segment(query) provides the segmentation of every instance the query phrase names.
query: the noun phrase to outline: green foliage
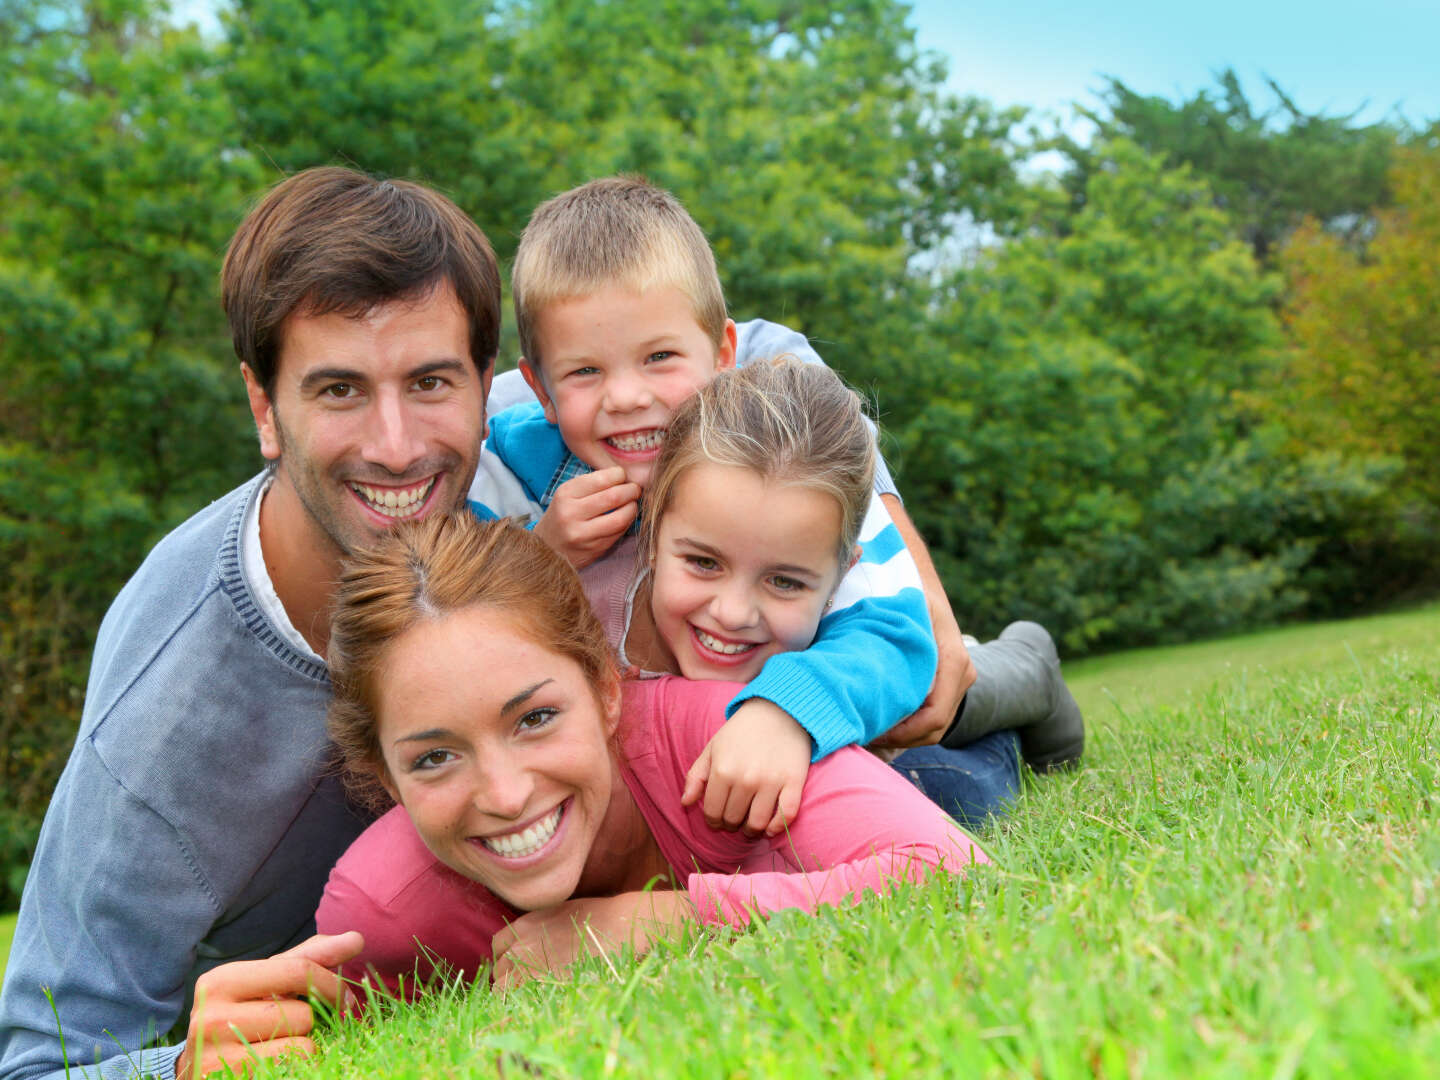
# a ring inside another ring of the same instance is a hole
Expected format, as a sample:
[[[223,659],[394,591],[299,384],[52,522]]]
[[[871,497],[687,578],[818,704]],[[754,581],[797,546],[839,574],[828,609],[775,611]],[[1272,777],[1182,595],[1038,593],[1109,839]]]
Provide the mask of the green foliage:
[[[234,152],[226,104],[217,83],[214,54],[192,33],[168,29],[144,3],[112,2],[6,8],[3,35],[7,62],[0,75],[0,189],[5,199],[0,241],[0,472],[0,605],[7,613],[0,634],[0,775],[16,822],[4,823],[5,868],[15,866],[13,836],[31,837],[74,730],[89,648],[105,607],[148,546],[176,523],[252,469],[254,460],[214,286],[218,257],[259,177],[249,158]],[[15,881],[0,880],[0,906],[13,901]]]
[[[1191,637],[1269,621],[1299,608],[1306,598],[1296,581],[1320,537],[1371,495],[1375,478],[1347,465],[1320,469],[1282,456],[1278,432],[1264,427],[1235,398],[1271,368],[1281,329],[1272,311],[1277,283],[1257,270],[1203,183],[1122,141],[1099,150],[1084,207],[1063,237],[1036,233],[1000,248],[986,266],[956,276],[932,326],[939,344],[906,377],[914,380],[899,407],[902,480],[913,516],[932,543],[962,623],[993,633],[1013,618],[1032,617],[1056,629],[1070,649]]]
[[[1371,213],[1388,201],[1386,174],[1401,128],[1385,122],[1359,126],[1353,117],[1304,112],[1277,83],[1266,79],[1277,106],[1260,112],[1246,96],[1233,68],[1217,73],[1217,86],[1178,103],[1133,91],[1120,78],[1110,77],[1101,93],[1104,108],[1079,111],[1099,128],[1098,144],[1124,137],[1175,166],[1187,165],[1209,184],[1216,204],[1229,214],[1235,230],[1262,263],[1268,263],[1304,215],[1314,217],[1353,239],[1364,235]],[[1084,205],[1090,177],[1100,165],[1095,149],[1064,136],[1056,141],[1074,165],[1063,180],[1075,209]]]

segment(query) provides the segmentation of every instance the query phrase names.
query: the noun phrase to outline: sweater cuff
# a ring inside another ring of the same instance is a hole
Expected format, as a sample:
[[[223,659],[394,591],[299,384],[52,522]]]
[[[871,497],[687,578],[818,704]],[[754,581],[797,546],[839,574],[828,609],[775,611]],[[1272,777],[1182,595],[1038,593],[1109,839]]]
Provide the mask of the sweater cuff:
[[[812,763],[818,761],[841,748],[858,742],[863,735],[857,722],[838,705],[831,689],[805,670],[791,669],[781,678],[770,676],[762,669],[761,674],[743,688],[726,707],[726,719],[730,718],[743,703],[753,697],[768,700],[789,714],[811,736],[813,744]]]

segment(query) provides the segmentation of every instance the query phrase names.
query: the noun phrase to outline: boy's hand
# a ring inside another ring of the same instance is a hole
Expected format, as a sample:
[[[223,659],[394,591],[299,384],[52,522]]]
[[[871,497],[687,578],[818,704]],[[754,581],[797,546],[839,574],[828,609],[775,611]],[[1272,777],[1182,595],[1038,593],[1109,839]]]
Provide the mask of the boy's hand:
[[[640,486],[626,480],[623,468],[615,466],[572,478],[557,489],[548,508],[534,527],[534,533],[578,570],[588,566],[612,547],[624,534],[638,514]]]
[[[745,701],[707,745],[688,772],[681,806],[693,805],[704,794],[703,813],[711,828],[731,830],[743,828],[747,835],[777,835],[796,817],[814,746],[810,736],[786,711],[764,699],[754,698]]]

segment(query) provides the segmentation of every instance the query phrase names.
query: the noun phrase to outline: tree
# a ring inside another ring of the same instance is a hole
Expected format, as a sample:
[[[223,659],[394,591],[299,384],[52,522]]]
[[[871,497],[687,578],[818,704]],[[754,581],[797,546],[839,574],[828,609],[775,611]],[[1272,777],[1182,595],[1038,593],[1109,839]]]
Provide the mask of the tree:
[[[1436,434],[1440,426],[1440,268],[1434,255],[1440,248],[1440,149],[1406,148],[1398,152],[1390,179],[1395,204],[1377,215],[1375,233],[1362,256],[1349,249],[1312,220],[1302,226],[1283,254],[1282,265],[1290,285],[1284,313],[1291,340],[1283,372],[1263,400],[1288,423],[1298,449],[1326,448],[1358,457],[1395,460],[1404,468],[1392,487],[1389,544],[1412,547],[1411,559],[1434,568],[1438,545],[1434,540],[1440,521],[1440,456],[1436,452]],[[1393,550],[1387,559],[1390,588],[1400,579]],[[1371,535],[1364,539],[1385,546],[1384,536]]]
[[[1113,76],[1101,92],[1103,109],[1079,109],[1100,131],[1094,147],[1122,137],[1176,166],[1186,165],[1207,182],[1215,200],[1260,262],[1268,265],[1286,237],[1307,214],[1353,241],[1365,236],[1373,210],[1388,203],[1387,170],[1401,129],[1392,123],[1356,124],[1354,114],[1339,116],[1304,112],[1272,78],[1265,81],[1278,104],[1259,112],[1246,96],[1233,69],[1227,68],[1216,75],[1218,91],[1202,90],[1177,104],[1161,97],[1139,94]],[[1073,164],[1062,180],[1075,208],[1083,204],[1089,180],[1096,166],[1095,151],[1067,136],[1056,140]]]
[[[1051,627],[1071,650],[1185,638],[1273,620],[1306,602],[1298,575],[1335,519],[1371,494],[1373,480],[1354,468],[1325,469],[1283,455],[1280,437],[1236,397],[1270,368],[1281,337],[1273,306],[1279,282],[1260,273],[1203,182],[1122,140],[1097,148],[1083,206],[1063,238],[1038,232],[999,248],[987,263],[957,275],[931,328],[935,341],[922,362],[906,370],[920,405],[900,432],[902,476],[912,514],[931,542],[962,623],[991,634],[1012,618],[1031,617]]]
[[[0,329],[0,558],[6,567],[0,602],[7,614],[0,631],[0,771],[8,798],[0,828],[0,864],[11,870],[30,842],[74,728],[90,645],[108,603],[147,547],[172,526],[256,466],[215,290],[220,253],[259,177],[248,157],[236,153],[212,52],[192,33],[166,28],[149,5],[131,0],[100,0],[86,4],[8,5],[0,22],[5,64],[0,72],[0,307],[7,315]]]

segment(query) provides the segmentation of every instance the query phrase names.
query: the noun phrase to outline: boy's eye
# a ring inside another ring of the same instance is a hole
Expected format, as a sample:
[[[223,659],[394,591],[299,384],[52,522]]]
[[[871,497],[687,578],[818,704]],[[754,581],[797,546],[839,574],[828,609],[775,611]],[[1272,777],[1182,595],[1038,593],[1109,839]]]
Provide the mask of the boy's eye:
[[[790,576],[780,575],[773,575],[770,580],[772,587],[781,592],[797,592],[805,590],[808,586],[803,582]]]
[[[523,731],[543,728],[553,721],[560,711],[555,707],[543,707],[529,711],[520,717],[516,725],[517,729]]]
[[[673,351],[666,350],[662,350],[650,354],[647,358],[647,362],[661,362],[673,357],[675,355]]]
[[[426,751],[412,760],[410,771],[427,771],[437,769],[456,756],[449,750],[436,748]]]
[[[599,369],[593,366],[585,366],[574,369],[567,373],[567,377],[583,377],[598,374]]]

